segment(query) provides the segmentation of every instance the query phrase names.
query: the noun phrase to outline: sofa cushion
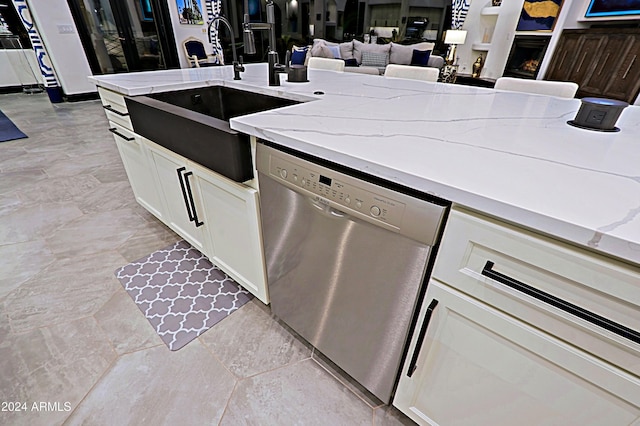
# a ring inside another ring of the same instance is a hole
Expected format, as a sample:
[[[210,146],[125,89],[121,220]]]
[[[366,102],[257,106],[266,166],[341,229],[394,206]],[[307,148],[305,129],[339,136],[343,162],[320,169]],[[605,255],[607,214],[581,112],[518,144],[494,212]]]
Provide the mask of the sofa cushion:
[[[333,58],[340,59],[342,59],[341,54],[341,52],[339,46],[333,46],[327,45],[327,48],[332,52],[333,56]]]
[[[388,56],[390,49],[390,44],[381,45],[375,44],[363,43],[357,40],[353,40],[353,55],[358,62],[358,63],[362,64],[362,55],[364,51],[380,54],[384,54]]]
[[[330,47],[323,43],[314,44],[312,47],[310,52],[311,56],[318,57],[333,59],[335,58],[334,54],[334,50],[333,52]]]
[[[307,47],[301,48],[297,48],[294,46],[292,50],[291,59],[291,64],[296,65],[304,65],[306,60],[308,49]]]
[[[309,57],[311,57],[311,45],[305,46],[299,46],[293,45],[292,48],[292,55],[293,57],[293,52],[297,50],[303,50],[306,52],[306,56],[305,56],[303,65],[307,65]]]
[[[354,42],[350,41],[348,42],[340,43],[339,45],[340,53],[340,57],[343,59],[352,59],[354,58],[353,53],[353,43]]]
[[[381,75],[380,71],[378,68],[374,67],[358,66],[360,67],[345,67],[345,72],[351,72],[365,74],[377,75]]]
[[[353,58],[353,42],[336,43],[327,41],[323,39],[314,39],[310,51],[310,56],[318,56],[330,58],[334,58],[349,59]],[[327,49],[322,49],[323,46],[327,48],[334,53],[330,57]]]
[[[428,63],[431,52],[431,50],[418,50],[414,49],[413,51],[410,65],[424,66],[428,66]]]
[[[412,55],[414,49],[421,50],[432,50],[434,47],[434,43],[427,42],[423,42],[417,43],[410,45],[403,45],[396,43],[390,42],[390,56],[389,63],[399,64],[403,65],[407,65],[411,64]]]
[[[430,55],[428,63],[428,66],[431,67],[442,69],[443,68],[445,63],[444,59],[440,56],[434,55]]]
[[[344,59],[345,65],[345,67],[358,67],[359,65],[354,57],[349,59]]]
[[[388,63],[388,56],[383,53],[377,53],[366,51],[362,52],[362,63],[361,61],[362,66],[368,66],[381,68],[385,67]]]

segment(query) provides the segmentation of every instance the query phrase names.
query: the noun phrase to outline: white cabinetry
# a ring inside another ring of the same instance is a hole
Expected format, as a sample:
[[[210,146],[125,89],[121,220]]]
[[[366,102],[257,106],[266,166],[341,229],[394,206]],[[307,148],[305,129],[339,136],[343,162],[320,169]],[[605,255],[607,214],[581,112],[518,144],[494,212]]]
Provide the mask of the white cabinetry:
[[[485,218],[454,210],[450,217],[405,363],[393,404],[419,424],[458,425],[498,424],[631,425],[640,415],[640,271],[636,268]]]
[[[160,187],[165,199],[166,210],[163,221],[193,246],[204,254],[217,266],[264,303],[269,303],[260,225],[258,193],[255,189],[232,181],[158,145],[145,139],[152,158]]]
[[[197,183],[202,198],[203,208],[206,219],[209,224],[210,250],[207,254],[212,262],[216,264],[230,276],[264,303],[268,303],[268,298],[264,257],[261,232],[258,193],[255,189],[239,184],[198,166],[194,167]]]
[[[264,303],[269,303],[260,221],[258,191],[250,186],[234,182],[149,140],[134,133],[123,95],[98,87],[104,109],[109,120],[110,130],[114,135],[124,166],[137,201],[145,208],[206,256],[217,266]]]
[[[149,149],[161,192],[164,196],[166,208],[164,222],[173,230],[184,238],[195,248],[206,255],[205,241],[206,224],[204,220],[202,203],[195,185],[195,179],[191,165],[187,160],[145,139]]]
[[[150,155],[141,137],[134,133],[127,108],[123,97],[116,93],[100,88],[98,88],[102,103],[109,122],[109,130],[113,133],[116,144],[137,202],[158,218],[164,220],[164,209],[163,200],[156,184],[157,179],[151,160]]]
[[[491,1],[472,1],[462,28],[468,31],[465,44],[457,46],[457,54],[459,58],[459,73],[472,74],[472,65],[481,54],[484,58],[484,65],[481,72],[481,77],[495,79],[502,76],[516,32],[516,28],[523,5],[523,0],[503,0],[500,6],[491,6]]]
[[[164,210],[163,201],[156,185],[156,177],[150,162],[149,154],[142,141],[141,137],[115,123],[111,122],[111,130],[113,134],[130,183],[137,201],[141,205],[159,219],[164,220]]]

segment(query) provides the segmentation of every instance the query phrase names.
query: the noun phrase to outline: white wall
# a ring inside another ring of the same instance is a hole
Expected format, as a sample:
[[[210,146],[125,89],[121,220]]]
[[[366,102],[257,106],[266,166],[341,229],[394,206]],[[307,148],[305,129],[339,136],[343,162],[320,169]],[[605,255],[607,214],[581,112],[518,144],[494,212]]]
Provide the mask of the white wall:
[[[27,0],[33,18],[41,36],[64,93],[68,95],[87,93],[96,91],[95,85],[89,83],[87,79],[92,73],[84,52],[78,33],[66,0]]]
[[[462,28],[468,31],[465,44],[457,47],[457,54],[459,58],[459,73],[471,74],[473,64],[480,54],[484,57],[484,65],[480,76],[494,79],[502,76],[515,34],[515,31],[524,0],[502,0],[502,4],[497,11],[498,15],[481,16],[482,9],[491,6],[491,0],[473,0]],[[472,45],[482,43],[486,28],[490,26],[494,21],[495,23],[488,51],[474,49]]]

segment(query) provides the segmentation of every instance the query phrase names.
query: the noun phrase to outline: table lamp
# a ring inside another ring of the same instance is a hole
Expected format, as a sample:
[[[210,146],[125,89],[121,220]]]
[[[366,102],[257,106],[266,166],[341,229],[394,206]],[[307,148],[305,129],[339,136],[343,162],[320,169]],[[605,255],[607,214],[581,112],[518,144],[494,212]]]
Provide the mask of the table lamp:
[[[467,31],[465,30],[455,30],[451,29],[446,31],[444,43],[450,45],[448,53],[447,52],[446,63],[449,65],[453,65],[455,61],[455,56],[456,46],[460,44],[464,44],[466,39]]]

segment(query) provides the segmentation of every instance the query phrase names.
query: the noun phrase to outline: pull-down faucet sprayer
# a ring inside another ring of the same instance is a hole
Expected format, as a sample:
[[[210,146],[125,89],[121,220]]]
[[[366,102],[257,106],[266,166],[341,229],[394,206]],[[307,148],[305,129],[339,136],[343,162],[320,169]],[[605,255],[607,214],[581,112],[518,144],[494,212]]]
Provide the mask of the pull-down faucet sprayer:
[[[244,51],[248,54],[256,54],[255,42],[252,30],[265,30],[269,31],[268,63],[268,78],[270,86],[279,86],[280,82],[278,74],[283,73],[287,71],[288,59],[285,65],[279,64],[279,57],[276,48],[275,15],[275,8],[273,0],[267,0],[267,23],[255,23],[249,22],[249,14],[244,15],[243,29]]]
[[[234,80],[241,80],[240,73],[245,71],[243,64],[242,56],[240,56],[240,61],[238,61],[236,50],[235,39],[234,33],[232,27],[230,23],[227,19],[222,16],[219,16],[214,18],[209,22],[208,27],[208,39],[211,40],[211,28],[214,23],[219,21],[224,23],[227,27],[230,35],[232,48],[233,62]]]

